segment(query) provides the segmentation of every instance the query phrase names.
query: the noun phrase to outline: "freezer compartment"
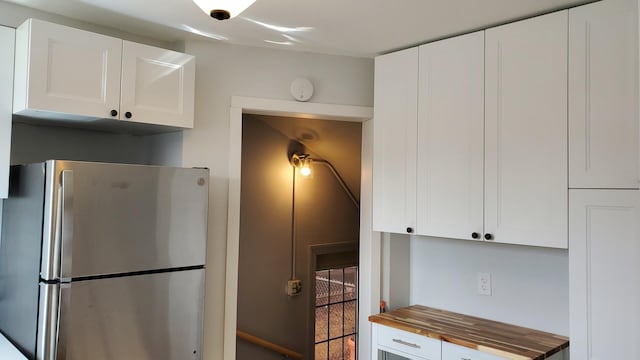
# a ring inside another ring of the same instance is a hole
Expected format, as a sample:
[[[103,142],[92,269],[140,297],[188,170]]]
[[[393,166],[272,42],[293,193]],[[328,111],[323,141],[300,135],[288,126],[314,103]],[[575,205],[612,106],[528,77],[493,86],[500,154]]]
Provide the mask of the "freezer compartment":
[[[80,281],[61,285],[41,284],[41,298],[44,302],[41,307],[50,308],[52,317],[42,317],[38,342],[38,360],[64,359],[69,360],[120,360],[125,359],[148,360],[200,360],[202,356],[202,333],[204,286],[204,269]],[[56,322],[56,306],[59,310]],[[46,357],[47,349],[52,349]]]
[[[46,165],[47,171],[47,197],[45,203],[45,225],[41,276],[47,280],[67,279],[108,274],[119,274],[159,269],[204,265],[207,223],[209,170],[132,165],[60,161],[48,161]]]

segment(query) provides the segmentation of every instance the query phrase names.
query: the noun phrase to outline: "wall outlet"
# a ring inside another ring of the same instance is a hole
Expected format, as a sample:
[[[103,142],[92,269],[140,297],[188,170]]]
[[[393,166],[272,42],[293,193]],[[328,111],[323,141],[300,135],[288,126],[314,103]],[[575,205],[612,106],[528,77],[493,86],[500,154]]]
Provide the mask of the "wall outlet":
[[[290,296],[295,296],[300,294],[302,290],[302,281],[298,279],[293,279],[288,281],[287,286],[287,295]]]
[[[477,273],[477,293],[480,295],[491,296],[492,294],[491,274],[489,273]]]

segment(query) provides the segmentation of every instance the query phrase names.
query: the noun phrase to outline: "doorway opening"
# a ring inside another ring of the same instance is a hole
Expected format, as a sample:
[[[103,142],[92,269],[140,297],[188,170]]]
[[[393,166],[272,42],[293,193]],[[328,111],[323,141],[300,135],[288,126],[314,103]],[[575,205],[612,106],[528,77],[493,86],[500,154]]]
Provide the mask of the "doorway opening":
[[[241,228],[249,228],[242,225],[241,209],[256,210],[253,206],[248,208],[241,206],[241,195],[245,194],[242,184],[247,176],[261,179],[254,170],[248,173],[242,171],[245,160],[243,118],[247,115],[293,116],[311,119],[337,120],[362,124],[362,147],[358,146],[358,153],[363,149],[361,166],[351,166],[366,174],[371,173],[371,150],[370,145],[372,140],[371,121],[374,110],[370,107],[314,103],[309,103],[233,96],[231,102],[230,115],[228,232],[226,262],[226,281],[224,321],[224,360],[240,359],[238,352],[240,344],[237,339],[242,320],[240,315],[245,313],[241,308],[241,271],[246,267],[241,264]],[[371,215],[370,197],[371,187],[371,176],[362,176],[364,209],[364,229],[354,238],[342,239],[327,235],[324,230],[331,230],[344,219],[344,215],[333,211],[325,212],[319,211],[315,212],[337,216],[333,221],[318,222],[321,230],[313,236],[320,239],[332,239],[332,242],[348,241],[352,242],[359,236],[363,242],[362,250],[366,258],[377,255],[371,250],[379,246],[379,240],[371,230],[369,219]],[[306,324],[307,331],[304,357],[310,360],[313,356],[314,346],[314,318],[315,291],[312,277],[303,282],[303,292],[295,298],[301,300],[312,310],[307,312],[309,321],[296,316],[278,316],[276,323],[292,319]],[[360,266],[360,283],[369,283],[371,279],[379,277],[379,270],[370,268],[369,262]],[[359,346],[363,358],[368,358],[368,328],[361,325],[360,330],[364,335]],[[265,313],[256,306],[246,309],[248,313],[274,314],[276,309],[271,305]],[[372,297],[368,294],[359,298],[360,307],[367,307]],[[307,254],[309,247],[302,246],[297,248],[299,254]],[[279,260],[269,257],[274,260],[269,268],[280,264]],[[262,165],[257,159],[250,159],[252,164]],[[257,304],[266,304],[261,295]],[[257,285],[272,288],[269,284],[261,283]],[[294,334],[295,338],[304,331],[299,330]],[[311,268],[310,276],[315,275],[315,268]],[[279,187],[270,186],[270,190],[279,190]],[[252,154],[262,155],[264,151],[259,151]],[[316,225],[313,216],[311,225]],[[343,150],[342,157],[348,153]],[[292,298],[292,302],[301,303]],[[275,179],[268,176],[269,181]],[[279,289],[283,285],[276,285]],[[366,318],[359,321],[366,322]],[[273,202],[270,207],[273,211]],[[273,330],[268,334],[274,334]],[[373,299],[377,302],[374,294]]]
[[[236,343],[236,360],[267,359],[291,353],[293,358],[313,359],[315,349],[316,273],[319,269],[327,289],[327,314],[326,321],[338,323],[336,309],[341,308],[340,325],[331,325],[331,339],[327,338],[327,349],[335,347],[337,343],[348,346],[349,337],[355,337],[357,298],[357,268],[348,269],[358,264],[359,224],[359,209],[362,127],[361,123],[262,115],[243,115],[242,128],[238,271],[237,313],[236,334],[241,341]],[[314,257],[308,250],[313,247],[328,249],[338,243],[338,251],[323,251]],[[310,177],[302,173],[303,160],[310,160]],[[346,263],[343,253],[345,245],[351,253]],[[346,357],[328,357],[324,359],[349,359],[349,350]],[[342,289],[338,298],[338,281]],[[336,335],[339,327],[340,338]]]

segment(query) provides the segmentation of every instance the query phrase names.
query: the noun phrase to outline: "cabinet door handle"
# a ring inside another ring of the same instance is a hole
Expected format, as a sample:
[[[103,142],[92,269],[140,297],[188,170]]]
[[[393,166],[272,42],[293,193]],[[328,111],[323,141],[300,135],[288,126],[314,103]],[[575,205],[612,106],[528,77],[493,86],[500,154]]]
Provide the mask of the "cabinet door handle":
[[[400,339],[394,339],[396,338],[392,339],[393,342],[398,343],[402,345],[408,346],[413,348],[420,349],[421,347],[421,346],[417,344],[404,341]]]
[[[474,231],[471,235],[472,238],[474,239],[478,239],[479,237],[479,233],[475,232]]]
[[[114,109],[110,111],[110,115],[113,117],[114,117],[118,115],[118,111]]]
[[[488,233],[487,232],[484,236],[485,239],[488,240],[492,240],[493,238],[492,234]]]
[[[459,359],[461,360],[473,360],[471,358],[463,357],[461,358]]]
[[[132,113],[130,112],[126,112],[125,115],[126,118],[129,119],[132,117]]]
[[[406,230],[407,233],[413,233],[413,228],[411,227],[407,227]]]

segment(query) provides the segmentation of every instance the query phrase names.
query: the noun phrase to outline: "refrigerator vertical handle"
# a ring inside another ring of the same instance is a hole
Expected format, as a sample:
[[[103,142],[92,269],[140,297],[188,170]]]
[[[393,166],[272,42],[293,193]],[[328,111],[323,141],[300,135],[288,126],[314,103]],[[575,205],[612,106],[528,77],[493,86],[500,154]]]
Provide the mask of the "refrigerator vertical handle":
[[[67,282],[71,281],[72,273],[72,251],[73,241],[74,219],[74,176],[72,170],[63,170],[61,173],[61,215],[60,258],[60,282]]]
[[[66,360],[67,356],[68,334],[69,333],[68,328],[70,320],[71,292],[71,284],[61,284],[59,294],[59,310],[57,328],[56,355],[55,360]]]
[[[59,328],[58,321],[60,314],[60,284],[40,284],[40,308],[39,313],[40,315],[36,353],[37,353],[36,360],[56,360],[57,347],[58,341],[58,332]]]

